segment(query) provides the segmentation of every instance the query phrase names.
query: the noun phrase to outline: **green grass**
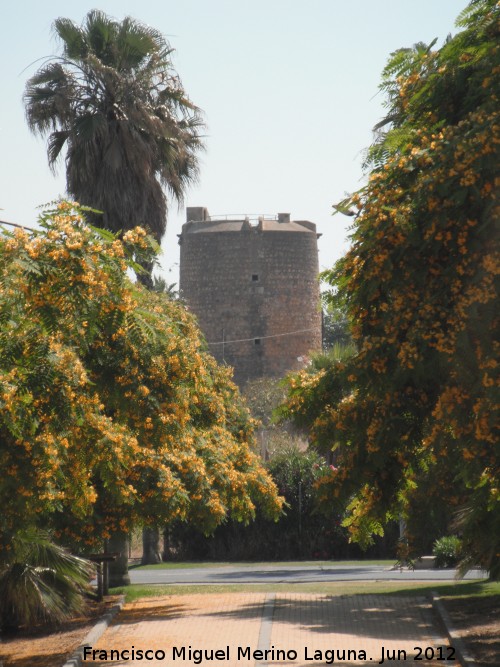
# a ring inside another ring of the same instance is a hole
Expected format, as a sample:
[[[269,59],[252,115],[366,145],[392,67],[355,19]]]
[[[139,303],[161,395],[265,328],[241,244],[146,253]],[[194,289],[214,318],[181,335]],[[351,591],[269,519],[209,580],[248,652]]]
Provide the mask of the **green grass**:
[[[143,597],[237,592],[314,593],[336,596],[345,595],[357,595],[374,594],[416,596],[429,596],[433,590],[441,596],[465,599],[473,597],[500,595],[500,582],[474,581],[461,581],[446,583],[435,583],[424,584],[417,582],[367,582],[304,583],[298,584],[240,584],[218,585],[133,585],[126,587],[111,589],[110,594],[124,594],[127,602],[132,602]]]
[[[357,566],[382,565],[382,566],[391,567],[395,565],[395,560],[372,560],[330,561],[327,560],[323,561],[281,561],[259,562],[205,562],[201,561],[185,562],[164,562],[153,565],[131,565],[129,569],[151,570],[164,569],[183,569],[208,567],[212,568],[231,567],[272,567],[295,566],[340,567],[348,565]]]

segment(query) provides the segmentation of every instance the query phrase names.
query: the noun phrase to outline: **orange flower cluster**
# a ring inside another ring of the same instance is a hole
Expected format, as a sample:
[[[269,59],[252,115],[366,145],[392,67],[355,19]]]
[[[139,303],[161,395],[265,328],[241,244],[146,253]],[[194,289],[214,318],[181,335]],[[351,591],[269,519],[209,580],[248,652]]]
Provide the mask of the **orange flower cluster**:
[[[299,422],[309,424],[315,443],[335,448],[340,471],[333,481],[339,494],[350,500],[346,522],[354,538],[365,543],[387,520],[406,514],[424,479],[435,479],[425,490],[443,500],[448,492],[455,502],[479,498],[492,517],[499,515],[500,441],[498,356],[500,351],[499,264],[500,179],[497,172],[500,161],[500,51],[499,8],[484,0],[467,29],[436,51],[397,52],[386,71],[393,127],[371,151],[374,167],[366,187],[341,205],[343,209],[359,211],[354,223],[351,249],[334,269],[323,274],[337,300],[346,303],[358,349],[344,370],[334,367],[317,377],[296,376],[287,407]],[[488,86],[476,85],[487,78]]]
[[[20,521],[54,527],[61,539],[94,545],[115,531],[127,529],[134,523],[164,524],[177,518],[193,521],[209,532],[228,514],[245,521],[253,517],[257,503],[271,517],[277,517],[282,506],[276,488],[250,447],[253,441],[253,423],[226,369],[220,368],[209,354],[193,319],[181,304],[164,295],[148,292],[127,277],[128,258],[139,259],[143,250],[150,252],[149,239],[141,228],[128,233],[123,242],[87,226],[77,206],[62,201],[57,208],[41,218],[41,231],[30,234],[22,230],[0,237],[0,466],[4,474],[0,484],[0,533],[5,541]]]

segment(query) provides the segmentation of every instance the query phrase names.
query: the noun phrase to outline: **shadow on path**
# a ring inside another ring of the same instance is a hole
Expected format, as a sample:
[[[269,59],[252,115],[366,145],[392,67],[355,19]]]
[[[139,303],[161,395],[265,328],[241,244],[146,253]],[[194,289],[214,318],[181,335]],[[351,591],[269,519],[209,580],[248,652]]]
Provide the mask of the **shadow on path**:
[[[368,635],[380,638],[402,639],[432,632],[435,625],[433,612],[429,601],[421,597],[403,597],[391,598],[367,595],[349,596],[326,596],[314,599],[302,598],[298,595],[290,597],[277,594],[274,607],[273,623],[286,623],[299,626],[305,630],[317,633],[340,634],[352,634],[361,637]],[[260,618],[262,614],[262,604],[241,604],[236,610],[213,612],[205,615],[228,619],[247,618]]]
[[[156,605],[133,607],[125,606],[114,620],[113,624],[125,625],[126,624],[134,624],[139,622],[158,621],[163,620],[167,621],[182,617],[185,613],[192,613],[192,609],[186,605],[180,604],[175,605],[164,602]]]

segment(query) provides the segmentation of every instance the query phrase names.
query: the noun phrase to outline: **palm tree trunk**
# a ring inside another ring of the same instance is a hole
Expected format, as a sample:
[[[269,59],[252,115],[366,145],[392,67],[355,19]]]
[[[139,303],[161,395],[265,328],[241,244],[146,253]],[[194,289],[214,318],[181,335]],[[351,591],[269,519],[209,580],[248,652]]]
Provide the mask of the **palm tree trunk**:
[[[143,527],[143,553],[141,562],[143,565],[150,564],[156,564],[162,562],[160,551],[160,530],[156,527]]]
[[[137,273],[137,278],[138,282],[142,284],[147,290],[152,291],[154,286],[152,274],[154,266],[153,262],[143,261],[140,263],[145,272]]]
[[[124,532],[116,532],[109,538],[108,548],[110,552],[115,552],[119,554],[115,561],[109,563],[109,586],[114,587],[130,585],[130,578],[128,572],[128,553],[129,549],[128,538],[128,534]]]

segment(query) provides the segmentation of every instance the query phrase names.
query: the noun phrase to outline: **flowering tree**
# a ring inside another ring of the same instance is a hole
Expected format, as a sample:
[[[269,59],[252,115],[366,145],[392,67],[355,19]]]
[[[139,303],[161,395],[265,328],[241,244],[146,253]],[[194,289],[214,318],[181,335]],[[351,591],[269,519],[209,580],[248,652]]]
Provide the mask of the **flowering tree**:
[[[148,291],[128,280],[127,269],[150,252],[150,241],[141,227],[128,231],[119,241],[110,233],[90,228],[75,205],[63,202],[41,218],[41,231],[30,233],[20,229],[0,237],[0,465],[3,473],[0,482],[0,545],[5,549],[20,524],[51,526],[63,541],[91,546],[117,531],[127,531],[135,522],[156,525],[183,517],[209,531],[229,513],[243,521],[251,519],[257,502],[269,516],[277,517],[282,503],[274,485],[248,446],[252,439],[252,421],[227,373],[207,352],[193,319],[178,302]]]
[[[338,468],[324,482],[325,493],[346,499],[347,523],[354,539],[366,544],[389,521],[402,516],[411,520],[413,503],[423,492],[436,503],[447,503],[456,509],[454,530],[462,533],[465,551],[464,567],[479,561],[496,577],[500,576],[500,467],[498,401],[499,310],[498,305],[500,180],[498,176],[500,136],[499,107],[500,75],[499,6],[494,0],[473,0],[458,20],[463,30],[437,50],[421,44],[394,53],[384,72],[382,88],[387,94],[388,115],[379,126],[380,134],[368,154],[369,180],[365,188],[340,204],[336,209],[355,215],[351,250],[324,278],[334,288],[336,302],[346,307],[357,349],[351,359],[313,374],[306,371],[290,379],[288,411],[310,426],[313,441],[335,448]]]

